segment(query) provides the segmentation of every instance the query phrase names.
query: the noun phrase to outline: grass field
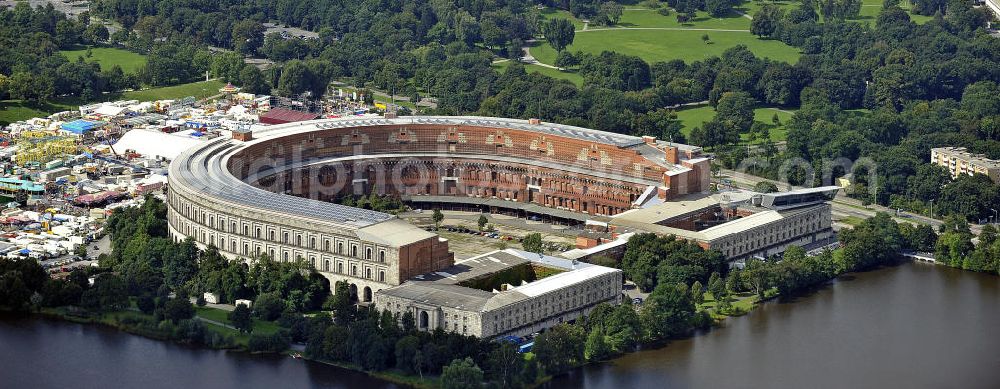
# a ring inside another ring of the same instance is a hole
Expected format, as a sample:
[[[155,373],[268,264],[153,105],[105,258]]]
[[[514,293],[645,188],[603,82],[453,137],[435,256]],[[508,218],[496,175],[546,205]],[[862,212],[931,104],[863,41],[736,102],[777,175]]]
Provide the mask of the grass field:
[[[670,15],[664,16],[653,10],[645,10],[632,8],[624,11],[620,20],[616,27],[633,28],[637,27],[674,28],[730,29],[749,30],[751,20],[735,12],[720,18],[715,18],[703,11],[698,11],[695,18],[683,24],[677,21],[676,13],[672,11]],[[607,27],[590,25],[587,29],[598,29]]]
[[[795,63],[800,55],[799,50],[776,40],[762,40],[747,32],[659,30],[613,29],[577,33],[575,42],[566,49],[574,52],[579,51],[596,54],[607,50],[640,57],[648,62],[654,62],[678,59],[690,62],[719,56],[727,49],[743,43],[758,56],[786,62]],[[546,43],[538,42],[531,50],[532,55],[542,63],[551,64],[555,62],[557,52]],[[702,42],[701,36],[708,34],[711,43]]]
[[[143,90],[120,93],[106,94],[97,100],[85,102],[77,98],[59,98],[36,104],[31,104],[18,100],[6,100],[0,101],[0,125],[36,117],[44,117],[57,112],[77,109],[79,105],[104,101],[125,100],[151,101],[169,99],[177,99],[192,96],[198,99],[202,99],[218,94],[218,90],[226,85],[220,81],[212,80]]]
[[[45,117],[53,113],[58,112],[77,109],[78,105],[69,104],[62,102],[45,102],[38,104],[29,104],[20,100],[2,100],[0,103],[0,125],[5,125],[10,123],[32,118],[37,117]]]
[[[196,306],[196,315],[206,319],[231,325],[231,323],[228,318],[229,312],[221,309],[206,307],[200,307]],[[271,334],[277,332],[280,328],[276,323],[272,322],[255,319],[253,319],[253,333],[266,334]],[[237,331],[225,327],[215,326],[235,332]],[[206,323],[207,325],[212,323]]]
[[[576,30],[579,30],[583,28],[584,23],[580,20],[576,18],[568,11],[549,7],[544,8],[540,13],[545,20],[552,19],[568,19],[573,23]]]
[[[588,25],[584,28],[584,22],[571,15],[568,11],[548,8],[541,12],[545,19],[560,18],[571,20],[577,30],[574,43],[566,49],[596,54],[606,50],[638,56],[649,62],[681,59],[690,62],[720,55],[724,50],[739,44],[747,45],[757,56],[793,63],[801,56],[799,50],[776,40],[763,40],[749,33],[750,19],[740,14],[752,15],[766,4],[774,4],[788,11],[800,5],[799,1],[783,0],[753,0],[745,2],[736,8],[736,12],[721,18],[714,18],[703,12],[698,12],[696,18],[686,23],[678,23],[674,10],[667,17],[651,9],[644,9],[638,6],[627,7],[617,25],[611,27]],[[860,17],[854,20],[873,25],[881,8],[882,0],[863,0]],[[542,63],[553,64],[557,53],[547,43],[541,42],[532,47],[531,54]],[[910,14],[910,18],[918,24],[927,22],[932,17]],[[707,33],[712,44],[705,44],[700,38]],[[902,1],[901,8],[910,9],[910,2]]]
[[[524,64],[526,71],[530,73],[539,73],[557,79],[564,79],[569,81],[580,87],[583,85],[583,78],[575,71],[562,71],[542,66],[530,64]],[[509,67],[512,62],[510,61],[504,61],[506,62],[493,63],[493,68],[502,73]]]
[[[109,100],[123,99],[130,100],[149,101],[169,99],[177,99],[192,96],[198,99],[202,99],[219,94],[219,90],[226,84],[217,80],[211,80],[178,85],[173,86],[126,92],[117,97],[112,98]]]
[[[799,58],[799,50],[775,40],[762,40],[749,33],[750,20],[736,12],[721,18],[714,18],[703,12],[698,12],[696,18],[683,24],[678,22],[675,11],[665,16],[653,10],[630,6],[623,14],[618,24],[611,27],[590,25],[584,30],[583,22],[575,18],[568,11],[547,9],[542,12],[544,18],[565,18],[572,21],[577,30],[574,41],[567,49],[571,51],[580,51],[596,54],[606,50],[638,56],[649,62],[680,59],[691,62],[719,55],[725,50],[738,44],[745,44],[758,56],[794,63]],[[543,41],[531,48],[532,55],[542,63],[551,64],[555,61],[556,51]],[[701,38],[705,34],[709,35],[711,44],[703,42]],[[748,7],[759,7],[757,3],[750,2]]]
[[[754,110],[755,122],[760,122],[769,126],[770,139],[774,142],[780,142],[786,140],[787,136],[787,130],[784,125],[791,119],[793,112],[774,108],[758,108]],[[682,133],[687,137],[695,127],[699,127],[704,123],[711,120],[715,115],[714,109],[710,106],[705,105],[698,107],[676,111],[678,118],[684,126]],[[776,126],[772,124],[772,119],[775,114],[779,117],[780,124]],[[745,139],[746,133],[741,136]]]
[[[136,73],[146,62],[146,56],[122,49],[102,47],[92,47],[91,52],[92,56],[88,58],[86,56],[87,49],[85,48],[74,50],[64,50],[60,53],[71,61],[76,61],[78,57],[84,57],[85,62],[95,62],[100,64],[102,70],[107,70],[111,68],[115,65],[119,65],[125,73]]]

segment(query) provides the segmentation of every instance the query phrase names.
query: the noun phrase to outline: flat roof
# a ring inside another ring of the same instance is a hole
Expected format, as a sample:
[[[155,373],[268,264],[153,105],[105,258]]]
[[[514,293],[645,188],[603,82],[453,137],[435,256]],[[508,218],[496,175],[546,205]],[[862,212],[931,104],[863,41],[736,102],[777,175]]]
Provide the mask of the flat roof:
[[[626,221],[642,223],[656,224],[671,219],[702,211],[720,204],[720,200],[712,195],[702,194],[698,193],[684,196],[676,199],[659,203],[643,208],[633,209],[619,214],[612,217],[612,222],[615,223]]]
[[[251,207],[259,212],[270,213],[276,218],[297,217],[316,223],[327,224],[352,230],[393,219],[394,216],[384,213],[266,191],[252,186],[238,179],[228,171],[226,161],[238,145],[229,139],[221,138],[205,142],[206,146],[189,149],[183,153],[171,163],[169,176],[171,180],[185,185],[193,191],[239,206]]]
[[[617,269],[593,265],[557,274],[520,286],[513,288],[512,291],[518,292],[529,297],[535,297],[563,288],[580,283],[599,276],[621,271]]]
[[[613,145],[623,148],[644,144],[644,140],[640,137],[548,122],[541,122],[537,124],[532,124],[527,120],[504,118],[472,116],[409,116],[394,118],[346,118],[331,120],[326,120],[316,123],[317,128],[324,129],[380,125],[404,125],[408,124],[457,126],[461,125],[487,127],[502,129],[518,129]],[[684,150],[700,150],[700,147],[673,143],[674,146]]]
[[[747,231],[761,226],[779,221],[787,217],[813,209],[815,205],[783,210],[766,210],[700,231],[705,240],[711,240],[738,233]]]
[[[414,277],[416,280],[427,281],[434,281],[446,284],[456,284],[481,277],[486,275],[496,273],[530,261],[500,250],[498,250],[464,260],[458,261],[453,265],[447,268]]]
[[[378,291],[377,293],[400,298],[428,305],[480,312],[487,303],[494,295],[493,293],[457,285],[442,283],[422,281],[408,281],[401,285]]]
[[[425,230],[397,218],[393,218],[388,220],[360,228],[356,231],[356,235],[363,240],[391,246],[403,245],[437,237],[438,235]]]
[[[320,116],[319,114],[280,108],[274,108],[259,116],[260,121],[263,123],[271,122],[276,123],[287,123],[308,121],[313,120]]]

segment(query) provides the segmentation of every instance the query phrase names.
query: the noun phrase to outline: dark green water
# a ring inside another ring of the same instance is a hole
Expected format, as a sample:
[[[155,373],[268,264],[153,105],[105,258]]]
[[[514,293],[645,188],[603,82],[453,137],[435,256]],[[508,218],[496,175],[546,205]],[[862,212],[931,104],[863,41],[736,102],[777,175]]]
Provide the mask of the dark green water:
[[[969,272],[921,263],[908,263],[898,266],[845,277],[818,291],[790,302],[768,303],[744,317],[727,320],[726,327],[693,338],[672,342],[667,347],[630,354],[611,362],[591,366],[555,380],[550,387],[613,388],[1000,388],[1000,277]]]
[[[728,320],[726,327],[655,349],[631,354],[607,363],[589,366],[557,379],[546,386],[556,388],[1000,388],[1000,278],[931,265],[913,263],[847,277],[795,301],[768,303],[745,317]],[[300,360],[188,348],[89,325],[80,325],[31,317],[0,319],[0,388],[214,388],[355,388],[374,389],[395,387],[363,374]]]

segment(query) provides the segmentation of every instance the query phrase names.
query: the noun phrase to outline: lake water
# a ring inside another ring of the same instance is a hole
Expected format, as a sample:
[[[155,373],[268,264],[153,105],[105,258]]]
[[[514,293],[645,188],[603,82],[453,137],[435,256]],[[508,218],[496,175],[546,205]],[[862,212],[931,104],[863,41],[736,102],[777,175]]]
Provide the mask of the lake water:
[[[656,349],[630,354],[610,362],[589,366],[551,381],[549,388],[934,388],[1000,388],[1000,278],[920,263],[908,264],[845,277],[815,292],[791,301],[767,303],[746,316],[727,320],[724,327]],[[81,325],[33,317],[7,317],[0,320],[0,388],[212,388],[354,388],[375,389],[396,387],[360,373],[287,357],[261,356],[191,348],[144,338],[93,325]]]
[[[692,338],[671,342],[667,347],[630,354],[610,362],[587,367],[554,381],[550,387],[616,388],[1000,388],[1000,277],[975,273],[922,263],[908,263],[898,266],[844,277],[818,291],[792,301],[767,303],[743,317],[727,320],[725,326]]]

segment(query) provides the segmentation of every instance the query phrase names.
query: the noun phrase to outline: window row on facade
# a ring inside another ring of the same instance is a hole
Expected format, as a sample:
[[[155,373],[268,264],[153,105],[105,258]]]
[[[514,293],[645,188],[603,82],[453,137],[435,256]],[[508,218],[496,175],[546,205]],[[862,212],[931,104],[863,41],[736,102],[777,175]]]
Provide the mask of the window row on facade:
[[[386,263],[387,259],[387,249],[370,244],[344,237],[332,237],[284,227],[275,226],[256,221],[244,220],[231,216],[220,214],[216,215],[214,211],[194,205],[177,195],[172,195],[169,200],[173,209],[187,219],[217,231],[253,238],[258,241],[265,241],[330,253]]]

